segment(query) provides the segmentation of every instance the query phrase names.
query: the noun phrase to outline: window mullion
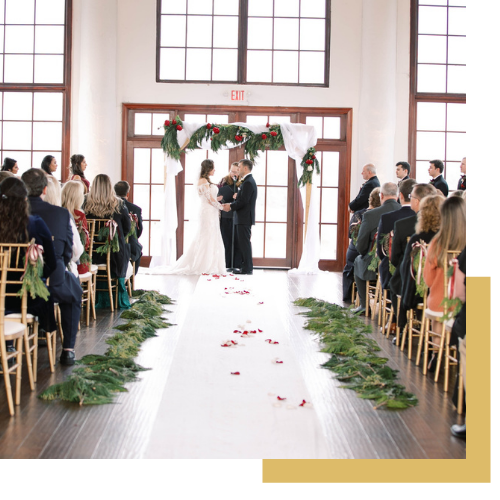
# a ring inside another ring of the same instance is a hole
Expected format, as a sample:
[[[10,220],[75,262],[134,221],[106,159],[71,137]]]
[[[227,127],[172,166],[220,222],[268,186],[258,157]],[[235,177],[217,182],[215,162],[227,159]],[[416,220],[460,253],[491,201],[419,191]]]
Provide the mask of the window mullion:
[[[247,83],[247,45],[248,23],[248,0],[240,0],[239,11],[239,22],[238,45],[238,83],[242,84]]]

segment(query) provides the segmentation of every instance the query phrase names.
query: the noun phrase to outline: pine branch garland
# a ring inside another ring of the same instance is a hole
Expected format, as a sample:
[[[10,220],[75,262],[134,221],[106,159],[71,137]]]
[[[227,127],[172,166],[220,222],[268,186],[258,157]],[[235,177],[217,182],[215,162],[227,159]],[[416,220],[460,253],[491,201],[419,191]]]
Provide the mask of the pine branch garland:
[[[155,291],[136,290],[137,298],[129,310],[125,311],[120,317],[127,319],[131,311],[138,312],[128,322],[117,326],[118,332],[105,341],[110,346],[104,355],[89,354],[76,362],[79,367],[73,370],[72,374],[63,382],[49,387],[39,397],[47,401],[60,400],[87,405],[92,405],[112,403],[117,392],[127,392],[124,384],[137,380],[138,372],[148,370],[135,363],[133,359],[138,353],[143,342],[149,338],[157,336],[156,331],[161,328],[167,328],[172,325],[163,321],[161,315],[167,312],[162,308],[162,304],[172,304],[172,299]]]
[[[39,297],[46,301],[49,299],[50,294],[45,284],[42,280],[43,272],[43,262],[40,258],[34,263],[29,260],[27,253],[24,258],[25,272],[22,278],[22,285],[17,294],[20,298],[26,293],[28,293],[32,299]],[[34,245],[34,238],[30,243]]]
[[[104,244],[100,246],[96,249],[96,253],[101,254],[107,254],[109,250],[113,253],[119,252],[120,248],[119,246],[118,231],[116,231],[111,242],[109,240],[109,229],[107,226],[103,226],[100,230],[98,234],[98,241],[104,241]]]
[[[381,351],[376,341],[366,336],[372,330],[357,316],[352,314],[350,310],[337,305],[311,298],[302,298],[295,301],[295,305],[311,309],[300,314],[310,318],[304,327],[315,332],[323,346],[321,351],[331,354],[331,358],[321,366],[336,373],[336,378],[346,384],[342,388],[351,389],[357,392],[360,398],[374,400],[376,409],[385,406],[391,409],[402,409],[417,405],[418,401],[414,395],[406,391],[404,386],[396,383],[397,371],[387,366],[388,359],[379,357],[375,353]]]

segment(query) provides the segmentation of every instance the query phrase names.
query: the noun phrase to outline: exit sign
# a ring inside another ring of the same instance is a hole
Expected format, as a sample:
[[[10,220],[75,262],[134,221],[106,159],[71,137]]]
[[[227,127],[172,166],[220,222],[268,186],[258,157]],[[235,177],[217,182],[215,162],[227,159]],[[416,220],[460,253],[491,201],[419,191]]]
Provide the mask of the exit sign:
[[[245,95],[246,91],[244,90],[231,90],[230,93],[230,97],[231,101],[244,101],[245,99]]]

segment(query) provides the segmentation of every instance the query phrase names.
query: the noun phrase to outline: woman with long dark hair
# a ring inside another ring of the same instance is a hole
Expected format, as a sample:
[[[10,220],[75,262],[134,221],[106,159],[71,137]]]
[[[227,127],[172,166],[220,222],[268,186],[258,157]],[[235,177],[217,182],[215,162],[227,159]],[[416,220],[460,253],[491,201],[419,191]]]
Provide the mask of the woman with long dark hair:
[[[2,171],[8,171],[15,175],[17,175],[19,168],[17,164],[17,160],[11,158],[6,157],[4,160],[1,170]]]
[[[0,244],[17,243],[28,243],[34,238],[36,243],[43,246],[43,259],[44,263],[43,278],[49,277],[56,268],[56,258],[51,233],[45,222],[38,216],[29,214],[28,192],[23,181],[15,177],[10,177],[0,183]],[[51,298],[47,301],[41,298],[32,299],[28,295],[28,313],[39,317],[39,331],[43,330],[51,332],[56,329],[54,314],[54,305]],[[6,309],[9,313],[21,311],[21,300],[16,297],[6,297]],[[10,279],[19,279],[19,276],[14,276],[9,272]],[[14,285],[8,285],[12,291]]]
[[[84,185],[84,191],[86,195],[90,190],[90,183],[85,177],[84,171],[85,171],[87,167],[87,163],[84,156],[80,154],[73,154],[70,159],[71,164],[70,169],[71,176],[70,180],[74,180],[81,181]]]
[[[56,158],[54,156],[50,155],[46,155],[43,159],[41,163],[41,169],[45,171],[47,174],[52,176],[56,171],[58,167]]]

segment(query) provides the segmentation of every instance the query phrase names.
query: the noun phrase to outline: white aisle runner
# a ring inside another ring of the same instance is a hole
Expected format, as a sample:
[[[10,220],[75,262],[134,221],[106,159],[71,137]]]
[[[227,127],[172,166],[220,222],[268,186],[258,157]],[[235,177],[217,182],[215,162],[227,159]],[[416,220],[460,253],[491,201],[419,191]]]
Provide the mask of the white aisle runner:
[[[278,302],[273,302],[273,283],[262,272],[252,276],[226,277],[201,276],[199,280],[183,326],[161,402],[144,458],[249,458],[329,459],[322,430],[313,405],[297,406],[304,400],[311,401],[297,363],[288,344],[288,334],[276,310]],[[243,325],[245,330],[264,330],[245,338],[233,330],[242,330]],[[220,347],[229,339],[239,344],[234,347]],[[276,344],[267,343],[266,338],[280,343]],[[277,396],[287,399],[278,402]],[[276,357],[284,363],[275,363]],[[251,292],[241,295],[237,291]],[[230,375],[238,371],[241,375]]]

